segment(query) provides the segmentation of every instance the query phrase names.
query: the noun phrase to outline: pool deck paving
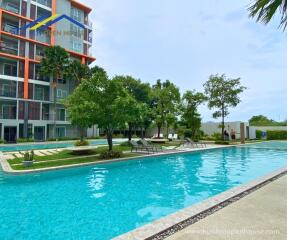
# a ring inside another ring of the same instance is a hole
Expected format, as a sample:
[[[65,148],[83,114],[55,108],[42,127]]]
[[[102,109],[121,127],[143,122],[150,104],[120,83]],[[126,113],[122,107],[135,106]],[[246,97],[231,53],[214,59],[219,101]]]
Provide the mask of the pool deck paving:
[[[265,239],[280,240],[287,240],[287,175],[286,175],[268,184],[252,193],[205,218],[168,237],[167,240],[184,240],[188,239],[197,240],[239,240],[244,239],[261,240]]]

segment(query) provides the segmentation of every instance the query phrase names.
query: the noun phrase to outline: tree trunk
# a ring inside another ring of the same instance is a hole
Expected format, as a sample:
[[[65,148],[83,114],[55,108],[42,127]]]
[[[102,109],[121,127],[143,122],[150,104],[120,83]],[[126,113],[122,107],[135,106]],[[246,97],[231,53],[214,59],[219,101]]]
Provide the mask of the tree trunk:
[[[141,138],[144,139],[144,130],[142,126],[141,129]]]
[[[225,138],[224,133],[225,126],[225,122],[224,117],[225,119],[224,114],[224,106],[222,109],[222,121],[221,125],[222,123],[221,129],[222,127],[222,139],[224,142]]]
[[[128,123],[128,129],[129,127],[128,134],[128,140],[131,141],[132,137],[132,124],[130,123]]]
[[[53,126],[54,129],[53,134],[53,138],[56,138],[56,117],[57,111],[56,107],[57,103],[57,87],[56,83],[57,85],[56,81],[58,81],[54,79],[53,84],[53,101],[54,111]]]
[[[81,143],[84,139],[84,128],[81,127],[80,130],[80,135],[81,133],[80,138]]]
[[[113,147],[113,140],[112,142],[113,135],[113,131],[111,129],[107,129],[107,139],[109,147],[109,151],[112,151]]]
[[[161,129],[161,125],[159,125],[161,124],[157,125],[158,129],[158,138],[160,138]]]

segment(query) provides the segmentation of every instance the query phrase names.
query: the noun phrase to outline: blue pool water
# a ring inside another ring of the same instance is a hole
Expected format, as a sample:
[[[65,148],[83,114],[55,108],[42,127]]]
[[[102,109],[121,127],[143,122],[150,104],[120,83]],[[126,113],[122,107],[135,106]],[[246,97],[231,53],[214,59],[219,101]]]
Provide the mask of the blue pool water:
[[[53,142],[49,143],[45,142],[46,143],[26,144],[4,145],[0,145],[0,151],[5,152],[22,151],[33,150],[50,149],[63,148],[72,147],[74,146],[74,142],[72,141],[68,142]],[[90,145],[107,145],[107,141],[105,140],[90,140]],[[114,144],[120,143],[124,141],[128,141],[125,139],[118,139],[113,141]]]
[[[35,240],[39,239],[56,240],[68,239],[101,240],[110,239],[157,219],[199,202],[210,197],[287,165],[287,151],[280,151],[265,148],[263,149],[234,147],[225,149],[210,150],[198,153],[183,153],[174,155],[155,157],[130,161],[106,164],[20,176],[7,175],[0,171],[0,239]]]

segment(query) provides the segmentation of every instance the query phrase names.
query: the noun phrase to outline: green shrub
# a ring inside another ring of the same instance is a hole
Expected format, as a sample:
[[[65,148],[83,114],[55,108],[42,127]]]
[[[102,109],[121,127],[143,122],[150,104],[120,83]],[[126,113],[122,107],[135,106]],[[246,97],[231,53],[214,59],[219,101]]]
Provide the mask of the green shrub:
[[[78,147],[83,146],[89,146],[90,142],[89,144],[89,141],[85,140],[80,140],[76,141],[74,145]]]
[[[120,143],[120,146],[124,147],[128,147],[132,145],[129,143],[131,142],[128,141]]]
[[[30,151],[32,152],[25,152],[24,155],[24,161],[33,161],[34,159],[34,151]]]
[[[216,143],[214,144],[223,145],[229,145],[229,142],[227,141],[218,140],[214,142]]]
[[[287,131],[273,130],[275,131],[267,131],[267,139],[270,140],[287,140]]]
[[[261,139],[262,137],[262,131],[260,130],[256,130],[256,139]]]
[[[4,144],[4,140],[1,140],[0,138],[0,144]]]
[[[19,138],[17,139],[17,143],[21,143],[34,142],[34,140],[33,139]]]
[[[115,134],[114,133],[113,138],[124,138],[124,135],[122,134]]]
[[[221,140],[222,138],[222,137],[221,133],[215,133],[211,136],[216,140]]]
[[[102,152],[100,155],[100,159],[112,159],[119,158],[123,157],[123,152],[119,151],[104,151],[106,152]]]
[[[192,138],[193,137],[192,134],[192,130],[188,129],[184,130],[184,134],[183,132],[185,138]]]

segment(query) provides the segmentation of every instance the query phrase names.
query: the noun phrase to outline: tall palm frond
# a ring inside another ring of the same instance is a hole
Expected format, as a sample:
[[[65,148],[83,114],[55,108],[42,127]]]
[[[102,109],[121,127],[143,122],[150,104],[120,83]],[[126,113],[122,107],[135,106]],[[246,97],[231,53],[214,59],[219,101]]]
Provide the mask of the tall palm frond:
[[[255,0],[251,5],[248,10],[250,11],[250,17],[255,18],[257,22],[261,22],[265,24],[268,24],[271,20],[277,11],[280,11],[281,17],[280,26],[278,27],[282,27],[284,31],[285,30],[287,26],[287,0]]]

